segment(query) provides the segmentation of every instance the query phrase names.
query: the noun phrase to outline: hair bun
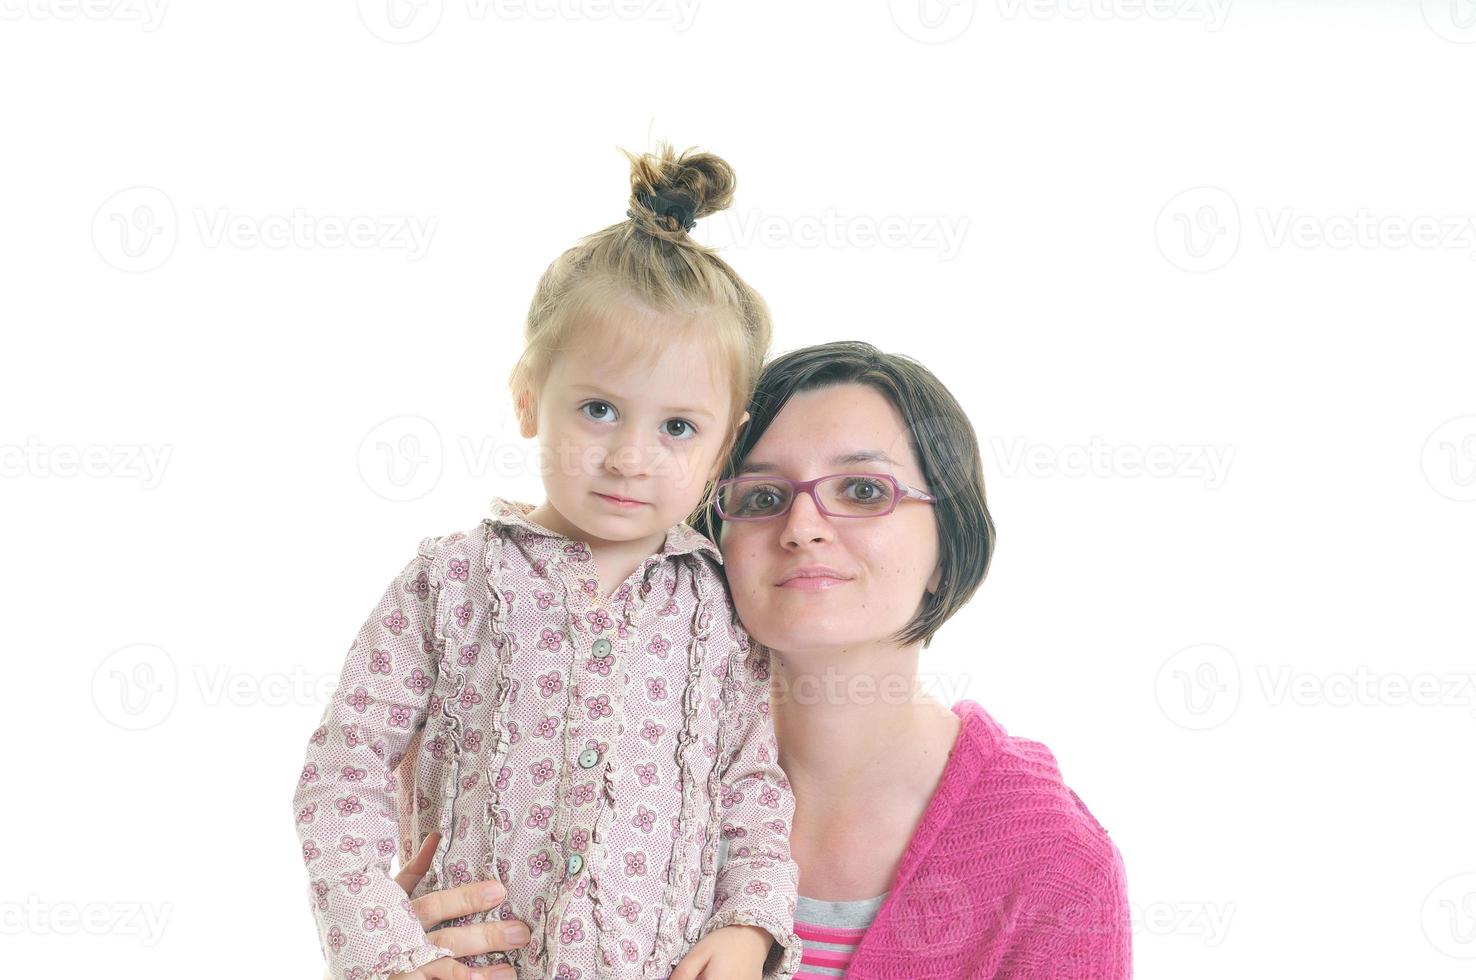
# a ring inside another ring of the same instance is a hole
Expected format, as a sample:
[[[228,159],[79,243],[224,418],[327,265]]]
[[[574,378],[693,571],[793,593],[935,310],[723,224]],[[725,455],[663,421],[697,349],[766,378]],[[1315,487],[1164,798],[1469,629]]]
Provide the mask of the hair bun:
[[[723,159],[713,154],[692,149],[677,155],[668,143],[658,143],[655,151],[637,155],[624,151],[631,164],[631,199],[627,214],[649,233],[672,240],[684,237],[698,219],[731,206],[736,180],[734,171]]]

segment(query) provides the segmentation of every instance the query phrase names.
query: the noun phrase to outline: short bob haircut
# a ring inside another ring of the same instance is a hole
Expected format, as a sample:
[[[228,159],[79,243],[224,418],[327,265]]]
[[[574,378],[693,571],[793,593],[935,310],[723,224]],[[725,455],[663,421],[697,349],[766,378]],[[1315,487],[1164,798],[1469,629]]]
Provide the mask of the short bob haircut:
[[[926,485],[922,488],[937,498],[934,510],[937,523],[941,574],[937,593],[926,593],[922,607],[895,639],[904,646],[920,641],[925,648],[942,625],[969,600],[985,578],[994,552],[995,529],[986,501],[980,449],[976,433],[956,399],[931,371],[909,356],[884,353],[869,343],[844,341],[807,347],[775,358],[763,368],[748,408],[751,417],[739,432],[720,478],[736,476],[747,456],[794,394],[844,384],[867,385],[886,397],[902,417],[915,458],[919,461]],[[722,521],[710,499],[693,517],[692,524],[717,542]]]

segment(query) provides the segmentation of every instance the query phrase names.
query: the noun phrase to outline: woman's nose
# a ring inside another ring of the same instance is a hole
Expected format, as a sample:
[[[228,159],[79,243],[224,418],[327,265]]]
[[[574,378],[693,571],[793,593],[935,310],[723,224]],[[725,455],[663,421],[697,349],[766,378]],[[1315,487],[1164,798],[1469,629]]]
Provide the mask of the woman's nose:
[[[812,493],[799,493],[792,502],[789,511],[785,516],[782,541],[786,547],[796,547],[803,544],[829,541],[832,536],[832,528],[826,516],[820,512]]]

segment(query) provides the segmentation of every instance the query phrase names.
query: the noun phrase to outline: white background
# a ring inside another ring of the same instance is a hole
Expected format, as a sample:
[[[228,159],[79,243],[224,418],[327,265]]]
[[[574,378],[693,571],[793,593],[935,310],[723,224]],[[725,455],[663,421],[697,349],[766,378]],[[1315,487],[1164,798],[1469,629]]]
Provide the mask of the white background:
[[[942,695],[978,699],[1010,732],[1043,741],[1125,855],[1138,977],[1470,977],[1476,953],[1473,607],[1476,536],[1475,130],[1476,10],[1467,0],[1011,0],[784,4],[706,0],[365,3],[1,0],[0,304],[5,366],[0,394],[0,584],[9,668],[5,732],[13,768],[0,900],[6,976],[316,977],[319,965],[289,801],[305,745],[358,625],[422,536],[474,525],[494,493],[533,499],[539,489],[512,427],[505,380],[537,274],[575,238],[624,217],[627,167],[616,146],[699,145],[727,157],[740,175],[736,208],[699,228],[771,302],[778,351],[849,337],[920,357],[958,394],[978,428],[1000,547],[987,583],[924,656]],[[340,243],[335,227],[364,226],[368,240]]]

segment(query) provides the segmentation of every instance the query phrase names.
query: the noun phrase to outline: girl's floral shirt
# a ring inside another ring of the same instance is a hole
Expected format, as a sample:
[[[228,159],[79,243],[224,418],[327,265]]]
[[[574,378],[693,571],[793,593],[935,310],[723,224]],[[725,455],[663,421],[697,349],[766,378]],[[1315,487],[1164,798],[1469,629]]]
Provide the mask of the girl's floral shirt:
[[[787,846],[794,802],[778,756],[770,709],[768,652],[750,641],[732,611],[715,544],[683,523],[669,529],[665,543],[609,597],[602,597],[589,547],[529,522],[531,505],[496,499],[490,516],[472,530],[425,539],[358,633],[322,722],[310,739],[293,806],[322,948],[334,980],[378,980],[453,953],[429,941],[408,899],[475,880],[497,878],[508,888],[501,908],[449,921],[446,926],[513,917],[530,924],[532,939],[520,950],[460,958],[470,967],[512,962],[521,980],[588,980],[593,977],[665,978],[695,942],[717,927],[738,924],[760,925],[778,939],[765,966],[764,980],[788,980],[798,968],[802,947],[792,928],[798,873]],[[407,861],[432,830],[443,835],[429,871],[408,897],[389,872],[395,849]],[[716,865],[722,840],[728,841],[728,861]]]

